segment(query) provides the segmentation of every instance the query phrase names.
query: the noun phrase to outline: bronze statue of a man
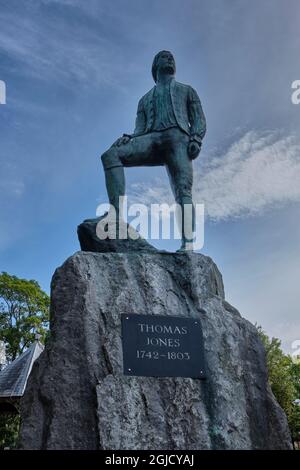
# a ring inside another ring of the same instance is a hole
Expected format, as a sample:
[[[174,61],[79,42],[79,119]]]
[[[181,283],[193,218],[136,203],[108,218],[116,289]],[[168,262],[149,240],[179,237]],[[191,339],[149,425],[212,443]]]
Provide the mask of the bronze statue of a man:
[[[193,170],[192,160],[198,156],[201,148],[202,141],[206,131],[206,122],[199,97],[192,87],[180,83],[175,80],[176,65],[173,55],[168,51],[161,51],[155,56],[152,67],[152,73],[155,85],[148,93],[141,98],[138,105],[135,129],[132,135],[125,134],[114,143],[101,157],[105,172],[106,184],[110,204],[118,211],[119,207],[119,198],[125,195],[125,186],[124,167],[145,166],[166,166],[175,200],[182,210],[182,228],[185,224],[184,215],[184,207],[187,203],[193,208],[192,196]],[[182,242],[181,251],[185,251],[188,243],[193,241],[182,231]],[[194,215],[192,215],[192,231],[194,230]]]

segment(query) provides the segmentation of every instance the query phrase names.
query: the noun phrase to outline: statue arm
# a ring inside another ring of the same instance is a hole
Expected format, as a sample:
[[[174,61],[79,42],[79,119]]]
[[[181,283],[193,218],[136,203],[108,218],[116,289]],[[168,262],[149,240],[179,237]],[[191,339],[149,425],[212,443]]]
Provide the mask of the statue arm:
[[[143,103],[143,99],[140,99],[138,106],[136,119],[135,126],[134,134],[132,135],[141,134],[145,131],[146,124],[146,121]]]
[[[206,121],[199,97],[194,89],[190,87],[188,99],[188,111],[190,126],[190,130],[191,140],[198,142],[201,146],[202,139],[204,138],[206,131]]]
[[[131,139],[137,135],[143,134],[146,126],[146,122],[142,99],[139,102],[138,107],[135,126],[135,129],[133,134],[123,134],[123,136],[119,138],[114,142],[113,146],[115,146],[119,147],[119,146],[127,144]]]

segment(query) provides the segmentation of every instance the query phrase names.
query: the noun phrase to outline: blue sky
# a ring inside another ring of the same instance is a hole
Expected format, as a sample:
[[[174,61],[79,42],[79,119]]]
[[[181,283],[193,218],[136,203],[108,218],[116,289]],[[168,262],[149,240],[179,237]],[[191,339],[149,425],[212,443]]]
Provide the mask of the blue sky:
[[[300,191],[300,107],[291,103],[291,83],[300,77],[299,55],[300,45],[299,27],[300,7],[298,0],[213,0],[151,0],[113,0],[0,0],[0,79],[7,83],[7,105],[0,105],[0,269],[23,277],[37,279],[48,293],[52,272],[79,248],[75,229],[83,219],[95,216],[97,205],[107,199],[99,156],[122,132],[132,132],[138,99],[152,87],[151,65],[154,54],[162,49],[172,50],[176,59],[178,80],[193,86],[199,93],[207,119],[208,128],[201,154],[195,165],[195,200],[205,203],[207,212],[203,253],[212,257],[222,271],[227,298],[249,320],[261,324],[269,334],[280,338],[286,350],[290,352],[292,342],[300,338],[300,318],[298,293],[300,224],[299,219]],[[168,182],[163,168],[126,169],[129,199],[139,187],[146,202],[158,202],[162,195],[170,196]],[[178,247],[170,244],[170,250]]]

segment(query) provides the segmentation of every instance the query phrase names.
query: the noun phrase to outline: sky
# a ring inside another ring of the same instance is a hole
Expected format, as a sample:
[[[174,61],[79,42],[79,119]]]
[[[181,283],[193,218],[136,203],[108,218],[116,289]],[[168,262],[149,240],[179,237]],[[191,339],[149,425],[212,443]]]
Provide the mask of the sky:
[[[153,86],[151,67],[154,55],[161,49],[171,50],[176,58],[177,80],[190,85],[198,91],[207,120],[207,131],[201,153],[194,166],[194,199],[205,204],[205,243],[201,251],[215,261],[223,275],[226,297],[247,319],[262,326],[268,335],[280,338],[285,351],[293,353],[293,342],[300,339],[299,291],[300,267],[299,259],[300,221],[300,106],[291,103],[292,81],[300,79],[300,5],[298,0],[184,0],[113,0],[0,0],[0,79],[6,83],[6,104],[0,107],[0,270],[37,281],[49,293],[53,271],[79,248],[75,227],[85,219],[94,217],[99,203],[108,202],[100,156],[121,134],[133,132],[138,99]],[[160,202],[162,197],[172,200],[165,168],[126,168],[127,191],[130,201]],[[157,247],[176,251],[179,242],[156,242]]]

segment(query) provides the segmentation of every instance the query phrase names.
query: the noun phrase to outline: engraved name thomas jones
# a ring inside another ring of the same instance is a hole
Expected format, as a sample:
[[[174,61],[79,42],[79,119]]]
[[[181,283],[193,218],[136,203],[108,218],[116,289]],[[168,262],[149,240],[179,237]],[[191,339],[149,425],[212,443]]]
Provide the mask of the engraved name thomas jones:
[[[204,366],[203,341],[200,321],[195,319],[181,317],[161,316],[145,315],[130,314],[132,315],[122,315],[122,325],[124,372],[127,375],[162,376],[171,376],[194,377],[204,378]]]
[[[155,333],[153,334],[172,335],[185,335],[189,332],[187,326],[178,326],[142,323],[138,323],[140,333],[145,334],[145,346],[156,346],[159,348],[177,348],[181,347],[181,343],[179,338],[166,337],[156,336],[148,336],[148,334]],[[151,351],[137,350],[137,359],[158,359],[161,357],[167,358],[169,360],[190,360],[190,356],[189,352],[181,352],[169,351],[165,353],[161,353],[158,351]]]

